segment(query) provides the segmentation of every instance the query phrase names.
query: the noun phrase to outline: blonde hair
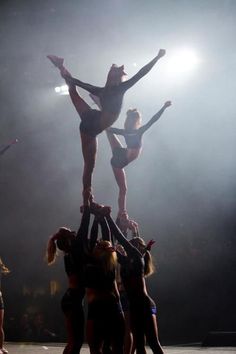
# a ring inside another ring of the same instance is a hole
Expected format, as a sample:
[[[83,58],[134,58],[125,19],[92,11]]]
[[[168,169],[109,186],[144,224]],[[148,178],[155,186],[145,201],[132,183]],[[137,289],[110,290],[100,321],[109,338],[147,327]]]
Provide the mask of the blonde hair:
[[[64,239],[70,236],[71,234],[71,230],[65,227],[61,227],[57,232],[51,236],[47,244],[46,251],[46,256],[47,264],[50,265],[54,263],[58,254],[57,249],[57,241],[60,240]]]
[[[1,256],[0,258],[0,268],[3,274],[8,274],[10,271],[5,265],[2,261]]]
[[[46,256],[47,264],[50,265],[54,263],[56,259],[57,255],[57,250],[55,234],[51,236],[47,244],[46,251]]]
[[[144,273],[145,277],[147,277],[154,273],[155,269],[155,268],[152,256],[149,250],[147,250],[145,241],[140,237],[134,237],[134,238],[130,240],[130,242],[133,246],[137,248],[143,256],[144,260]]]
[[[125,130],[130,128],[130,124],[134,125],[136,129],[141,125],[141,122],[142,118],[140,112],[135,108],[136,109],[129,109],[126,113],[126,117],[124,125]]]
[[[117,255],[115,250],[112,246],[111,242],[109,241],[104,240],[100,240],[95,247],[93,252],[93,256],[100,262],[105,272],[107,273],[116,269],[117,265]]]

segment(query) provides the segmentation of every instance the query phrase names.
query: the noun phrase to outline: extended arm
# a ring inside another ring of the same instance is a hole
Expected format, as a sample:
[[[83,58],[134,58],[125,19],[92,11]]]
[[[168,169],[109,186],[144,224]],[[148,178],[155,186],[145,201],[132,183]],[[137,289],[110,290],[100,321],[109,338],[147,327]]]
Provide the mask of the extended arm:
[[[17,143],[18,141],[18,139],[15,139],[9,143],[5,145],[0,146],[0,155],[3,155],[12,145]]]
[[[150,71],[160,58],[164,56],[165,54],[165,50],[161,48],[158,54],[158,55],[147,64],[140,69],[133,77],[128,80],[124,82],[122,82],[121,86],[125,88],[126,90],[130,88]]]
[[[96,244],[98,236],[98,223],[99,223],[97,218],[95,215],[94,219],[91,229],[90,235],[90,239],[89,250],[92,251],[93,251],[94,248]]]
[[[104,89],[101,87],[93,86],[93,85],[86,83],[83,82],[75,78],[68,76],[64,76],[65,80],[67,81],[69,85],[73,85],[78,86],[82,88],[92,94],[99,97],[101,92]]]
[[[142,133],[143,133],[153,125],[161,116],[165,110],[165,109],[171,105],[171,101],[167,101],[159,111],[144,125],[138,130]]]
[[[128,256],[129,255],[133,254],[138,255],[141,257],[141,253],[133,246],[130,243],[122,233],[110,215],[109,214],[106,218],[108,222],[110,229],[112,233],[117,240],[124,248]]]
[[[111,236],[109,227],[107,222],[104,217],[100,218],[100,217],[95,216],[94,221],[92,225],[90,236],[90,243],[89,248],[91,252],[94,248],[96,244],[98,236],[98,225],[100,224],[102,231],[102,239],[107,241],[111,241]]]
[[[88,234],[90,219],[90,211],[88,206],[84,206],[84,209],[81,221],[81,223],[76,236],[76,243],[81,245],[85,248],[83,249],[88,249]]]
[[[110,242],[112,241],[111,236],[111,234],[109,226],[106,219],[103,217],[104,218],[100,219],[100,223],[102,232],[102,239],[106,241],[110,241]]]
[[[118,135],[124,135],[125,131],[124,129],[121,129],[113,127],[109,127],[108,129],[107,127],[107,131],[110,133]]]

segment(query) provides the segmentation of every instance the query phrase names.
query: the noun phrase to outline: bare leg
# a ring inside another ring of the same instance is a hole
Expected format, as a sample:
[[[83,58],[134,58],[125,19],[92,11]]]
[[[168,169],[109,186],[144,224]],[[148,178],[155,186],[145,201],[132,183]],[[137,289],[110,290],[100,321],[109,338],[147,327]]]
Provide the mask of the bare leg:
[[[69,94],[72,102],[76,110],[79,115],[81,120],[83,120],[83,113],[91,109],[91,108],[81,97],[78,93],[75,87],[73,87],[69,86]]]
[[[82,151],[84,160],[83,181],[83,205],[89,205],[90,200],[92,200],[92,175],[95,165],[96,156],[97,152],[97,141],[96,137],[90,136],[81,132],[81,137]],[[90,110],[91,108],[80,96],[77,91],[75,85],[70,84],[65,78],[71,77],[71,75],[64,65],[64,59],[51,55],[47,56],[51,61],[60,71],[61,76],[64,78],[69,87],[69,92],[71,100],[77,112],[82,120],[87,118],[84,118],[84,113]]]
[[[148,319],[147,318],[146,331],[146,336],[148,344],[153,352],[155,354],[164,354],[163,350],[159,341],[158,334],[158,329],[156,315],[152,315],[152,318]]]
[[[4,311],[2,308],[0,311],[0,349],[2,349],[3,348],[4,338],[3,321],[4,319]]]
[[[119,210],[119,215],[125,212],[126,210],[126,200],[127,186],[126,175],[124,169],[118,168],[112,166],[113,171],[117,184],[119,188],[118,204]],[[112,151],[116,148],[121,148],[123,147],[120,141],[116,135],[108,131],[106,131],[107,135]]]
[[[102,354],[103,338],[101,338],[100,333],[98,333],[96,324],[94,320],[89,320],[88,318],[87,323],[86,331],[87,341],[89,346],[90,352],[90,354]]]
[[[85,112],[92,108],[81,98],[76,89],[76,86],[69,83],[65,78],[72,77],[69,71],[65,68],[64,63],[64,59],[53,55],[47,55],[48,59],[60,70],[61,77],[64,78],[69,88],[69,92],[71,100],[77,112],[80,116],[81,120],[84,112]]]
[[[89,203],[92,197],[92,176],[95,165],[97,150],[97,138],[95,137],[90,136],[81,132],[80,131],[81,136],[82,150],[84,161],[83,182],[83,205],[89,205]]]
[[[84,160],[83,183],[83,206],[88,205],[91,200],[93,200],[92,191],[92,176],[95,165],[97,150],[97,138],[80,132],[81,136],[82,150]],[[81,120],[85,119],[83,113],[88,111],[92,108],[79,96],[75,86],[69,85],[69,93],[73,104],[81,119]],[[60,70],[62,77],[71,76],[70,74],[63,65]]]
[[[123,146],[122,144],[116,135],[112,133],[107,130],[106,131],[107,137],[109,141],[112,151],[116,148],[122,148]]]
[[[90,93],[89,95],[90,97],[93,101],[98,107],[100,110],[102,109],[99,97],[95,96],[94,94]]]
[[[67,69],[63,66],[61,66],[60,69],[61,76],[64,78],[69,88],[69,92],[71,100],[75,108],[81,119],[82,121],[83,117],[83,113],[91,109],[91,108],[81,97],[78,93],[76,89],[76,86],[70,84],[66,81],[65,77],[71,76],[71,75]]]
[[[130,326],[130,316],[129,311],[125,311],[124,313],[125,321],[125,335],[124,350],[124,354],[130,354],[132,353],[133,343],[133,337]]]
[[[113,171],[117,184],[119,188],[118,204],[119,210],[119,214],[121,214],[126,211],[126,200],[127,188],[127,184],[125,170],[123,169],[117,168],[112,166]]]
[[[65,322],[67,333],[67,344],[65,348],[64,349],[63,354],[69,354],[71,352],[73,345],[73,341],[72,330],[71,321],[69,319],[65,318]]]

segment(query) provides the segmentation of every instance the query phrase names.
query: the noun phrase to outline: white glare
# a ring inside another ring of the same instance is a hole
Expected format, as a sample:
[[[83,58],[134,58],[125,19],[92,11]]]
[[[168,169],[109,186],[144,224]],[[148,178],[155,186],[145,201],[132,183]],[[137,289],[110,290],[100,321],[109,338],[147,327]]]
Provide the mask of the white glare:
[[[175,74],[188,72],[192,71],[196,68],[199,63],[199,59],[197,55],[194,51],[195,50],[188,49],[184,49],[182,50],[176,51],[176,52],[172,54],[167,63],[167,69],[170,74]]]
[[[63,85],[61,86],[55,87],[55,92],[61,95],[67,95],[69,94],[68,90],[68,86],[67,85]]]

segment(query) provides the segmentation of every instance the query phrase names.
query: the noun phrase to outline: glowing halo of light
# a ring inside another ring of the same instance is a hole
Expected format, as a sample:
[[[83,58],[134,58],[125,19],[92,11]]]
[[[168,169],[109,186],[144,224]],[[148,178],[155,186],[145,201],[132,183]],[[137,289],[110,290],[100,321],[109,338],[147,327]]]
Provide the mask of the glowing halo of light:
[[[197,67],[200,61],[199,57],[194,49],[182,48],[184,49],[180,49],[173,52],[167,60],[167,65],[166,63],[168,73],[171,74],[177,74],[175,75],[187,73],[194,71]]]
[[[59,94],[60,95],[67,95],[69,94],[68,87],[67,85],[61,85],[63,86],[58,86],[54,88],[55,93]]]
[[[55,87],[55,89],[54,89],[56,93],[60,93],[61,92],[61,88],[59,87]]]

